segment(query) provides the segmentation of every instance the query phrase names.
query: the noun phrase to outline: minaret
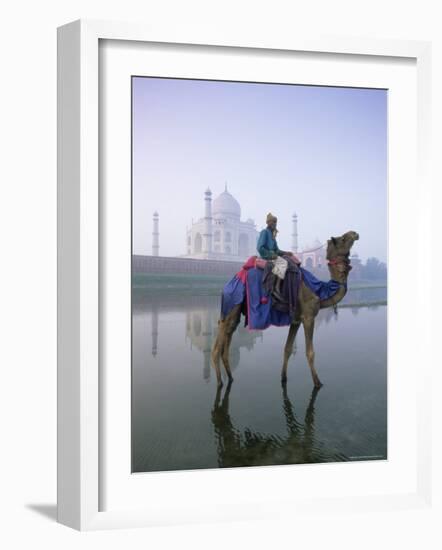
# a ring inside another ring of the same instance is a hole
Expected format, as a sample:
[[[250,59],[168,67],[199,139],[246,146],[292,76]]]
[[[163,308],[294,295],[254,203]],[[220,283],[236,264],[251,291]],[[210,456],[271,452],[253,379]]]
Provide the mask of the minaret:
[[[204,223],[203,246],[203,252],[208,259],[212,251],[212,213],[211,206],[212,194],[209,187],[205,192],[205,212]]]
[[[155,211],[153,215],[153,229],[152,238],[153,236],[152,243],[152,255],[155,256],[159,256],[159,215],[157,211]]]
[[[292,252],[297,253],[298,251],[298,242],[297,221],[297,214],[293,212],[292,221]]]

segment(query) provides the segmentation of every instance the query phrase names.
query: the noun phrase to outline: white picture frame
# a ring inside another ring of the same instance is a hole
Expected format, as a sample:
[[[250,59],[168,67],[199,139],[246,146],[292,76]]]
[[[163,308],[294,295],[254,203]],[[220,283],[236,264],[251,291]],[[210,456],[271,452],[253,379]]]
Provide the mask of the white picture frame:
[[[431,199],[431,183],[429,178],[430,72],[430,43],[341,37],[316,38],[296,36],[289,40],[269,44],[264,38],[252,40],[225,35],[223,39],[213,40],[203,34],[187,36],[185,32],[174,32],[169,36],[158,35],[152,29],[132,24],[95,21],[77,21],[59,28],[58,36],[58,521],[81,530],[265,517],[296,511],[339,509],[343,511],[357,508],[364,511],[427,506],[431,499],[431,440],[428,422],[432,405],[423,389],[430,386],[431,361],[423,359],[415,389],[417,402],[417,478],[416,491],[372,494],[364,496],[338,496],[334,499],[318,496],[300,501],[293,499],[282,490],[267,503],[265,498],[250,498],[247,507],[233,504],[227,513],[220,513],[220,509],[195,502],[185,509],[182,505],[168,511],[167,505],[141,508],[124,505],[103,511],[100,501],[101,466],[100,397],[100,377],[102,370],[100,351],[102,289],[100,285],[102,274],[100,222],[101,198],[99,167],[100,142],[99,137],[99,49],[101,40],[174,44],[178,46],[201,45],[247,52],[249,48],[262,51],[303,52],[413,59],[416,63],[417,79],[417,135],[419,234],[427,244],[418,252],[423,255],[431,249],[430,221]],[[431,357],[429,316],[419,325],[420,349],[426,349],[427,359]],[[426,289],[432,286],[431,271],[428,267],[419,274]],[[429,312],[429,298],[424,292],[419,295],[420,307]],[[205,484],[211,484],[216,472],[198,472]],[[161,474],[171,487],[178,478],[172,474]],[[240,470],[223,473],[233,479],[238,478]],[[255,477],[261,474],[255,469]]]

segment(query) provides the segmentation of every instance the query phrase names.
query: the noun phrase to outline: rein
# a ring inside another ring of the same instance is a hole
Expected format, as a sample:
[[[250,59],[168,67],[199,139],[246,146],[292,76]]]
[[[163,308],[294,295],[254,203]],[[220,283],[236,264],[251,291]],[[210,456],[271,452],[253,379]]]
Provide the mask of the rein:
[[[327,242],[326,242],[322,244],[316,248],[313,249],[303,250],[302,253],[308,253],[316,251],[324,247],[325,245],[326,247]]]

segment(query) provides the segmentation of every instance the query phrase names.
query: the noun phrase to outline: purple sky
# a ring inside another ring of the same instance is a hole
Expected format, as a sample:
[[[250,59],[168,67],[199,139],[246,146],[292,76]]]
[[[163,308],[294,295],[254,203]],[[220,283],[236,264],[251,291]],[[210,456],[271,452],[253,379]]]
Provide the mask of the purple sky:
[[[134,253],[151,254],[152,213],[157,210],[160,216],[160,255],[180,255],[185,253],[185,228],[204,214],[204,190],[210,186],[214,198],[223,191],[226,180],[230,192],[241,203],[242,219],[254,218],[258,230],[265,226],[265,218],[268,211],[278,215],[278,245],[289,250],[291,242],[291,214],[297,211],[299,244],[307,246],[317,238],[322,241],[351,229],[360,232],[360,239],[353,248],[363,260],[373,255],[386,262],[387,234],[387,91],[382,90],[210,81],[200,81],[135,77],[133,81],[133,221]]]

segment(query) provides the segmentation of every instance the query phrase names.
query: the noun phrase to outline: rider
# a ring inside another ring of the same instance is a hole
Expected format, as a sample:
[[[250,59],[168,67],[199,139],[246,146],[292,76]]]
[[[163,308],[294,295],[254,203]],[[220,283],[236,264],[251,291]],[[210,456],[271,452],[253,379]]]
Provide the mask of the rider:
[[[260,232],[257,244],[257,250],[261,258],[269,260],[273,260],[281,256],[287,255],[292,257],[295,262],[299,264],[301,263],[297,257],[290,251],[283,251],[278,248],[276,237],[278,232],[277,227],[277,217],[270,213],[268,213],[266,220],[267,227]]]
[[[281,251],[277,245],[276,236],[278,232],[277,228],[277,217],[270,213],[268,213],[266,220],[267,227],[260,232],[257,244],[257,250],[261,258],[268,260],[272,260],[274,262],[274,266],[272,270],[276,277],[274,277],[274,287],[273,289],[280,297],[282,288],[282,284],[288,264],[287,260],[282,256],[290,256],[293,261],[299,265],[301,264],[300,260],[290,251]]]

